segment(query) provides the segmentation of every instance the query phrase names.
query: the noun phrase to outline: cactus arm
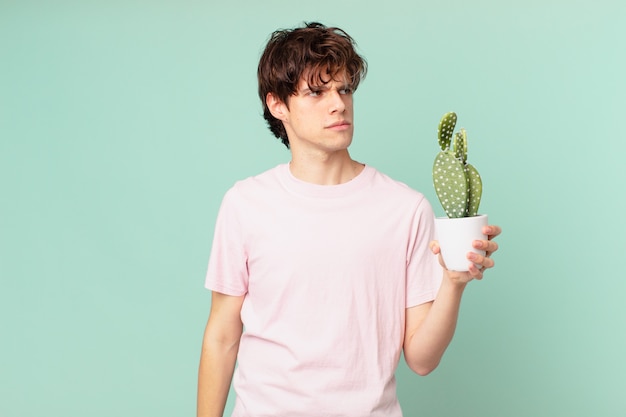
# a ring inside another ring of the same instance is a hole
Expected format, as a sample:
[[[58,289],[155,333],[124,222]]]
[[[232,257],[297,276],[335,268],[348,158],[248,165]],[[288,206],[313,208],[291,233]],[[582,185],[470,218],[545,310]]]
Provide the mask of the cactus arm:
[[[464,164],[468,163],[467,162],[467,134],[465,129],[462,129],[454,135],[454,148],[456,157]]]
[[[465,165],[465,170],[466,176],[468,180],[469,185],[468,204],[468,217],[477,216],[482,194],[482,181],[480,176],[478,172],[474,166],[470,164]]]
[[[457,151],[458,157],[463,163],[463,165],[467,164],[467,133],[464,129],[460,129],[462,130],[458,133],[460,136],[459,150]]]
[[[456,125],[457,117],[456,113],[452,112],[444,114],[440,121],[438,128],[438,139],[439,145],[442,151],[446,151],[450,148],[451,138],[452,138],[454,129]]]
[[[441,204],[448,217],[453,218],[467,217],[467,212],[468,190],[464,166],[456,157],[451,150],[439,152],[435,160],[433,168],[433,181],[436,193]]]

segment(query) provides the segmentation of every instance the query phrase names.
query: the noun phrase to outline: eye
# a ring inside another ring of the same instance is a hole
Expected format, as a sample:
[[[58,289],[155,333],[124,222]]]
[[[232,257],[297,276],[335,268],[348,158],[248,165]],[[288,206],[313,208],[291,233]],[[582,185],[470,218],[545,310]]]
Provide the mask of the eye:
[[[339,93],[343,95],[348,95],[353,93],[353,89],[349,87],[345,87],[341,89],[339,89]]]

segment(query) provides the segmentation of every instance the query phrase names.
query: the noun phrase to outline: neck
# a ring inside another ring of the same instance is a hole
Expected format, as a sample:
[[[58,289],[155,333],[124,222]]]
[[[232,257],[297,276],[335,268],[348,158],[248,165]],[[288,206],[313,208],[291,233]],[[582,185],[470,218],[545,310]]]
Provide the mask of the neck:
[[[347,150],[329,155],[303,155],[292,153],[292,159],[290,163],[290,170],[293,176],[305,182],[321,185],[336,185],[348,182],[357,176],[363,170],[364,165],[356,161],[352,160]]]

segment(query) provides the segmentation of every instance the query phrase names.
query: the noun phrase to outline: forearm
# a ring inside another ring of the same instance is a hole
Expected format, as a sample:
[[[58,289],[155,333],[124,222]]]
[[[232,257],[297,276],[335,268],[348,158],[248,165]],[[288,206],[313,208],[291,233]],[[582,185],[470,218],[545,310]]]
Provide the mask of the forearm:
[[[453,337],[456,328],[462,295],[466,284],[451,281],[445,277],[435,300],[423,320],[411,333],[406,336],[404,349],[407,363],[412,370],[421,375],[426,375],[437,367]]]
[[[235,365],[238,348],[238,344],[230,346],[225,346],[217,342],[205,339],[203,345],[199,368],[198,381],[197,412],[197,417],[222,417],[227,399]]]

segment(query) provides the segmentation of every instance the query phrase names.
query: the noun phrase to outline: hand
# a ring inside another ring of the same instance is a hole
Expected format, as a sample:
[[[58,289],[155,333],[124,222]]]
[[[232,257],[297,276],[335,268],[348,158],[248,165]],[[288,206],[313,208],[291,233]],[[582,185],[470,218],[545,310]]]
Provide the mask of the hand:
[[[431,241],[430,246],[431,250],[435,255],[439,255],[439,261],[446,273],[453,281],[465,284],[474,279],[481,280],[486,269],[492,268],[495,264],[491,256],[494,252],[498,250],[498,244],[492,240],[501,233],[501,227],[493,225],[488,225],[483,228],[482,232],[488,236],[488,240],[475,240],[472,245],[475,249],[482,250],[486,252],[485,256],[471,252],[468,254],[467,258],[470,263],[469,271],[465,272],[449,271],[446,267],[440,252],[440,248],[437,241]]]

